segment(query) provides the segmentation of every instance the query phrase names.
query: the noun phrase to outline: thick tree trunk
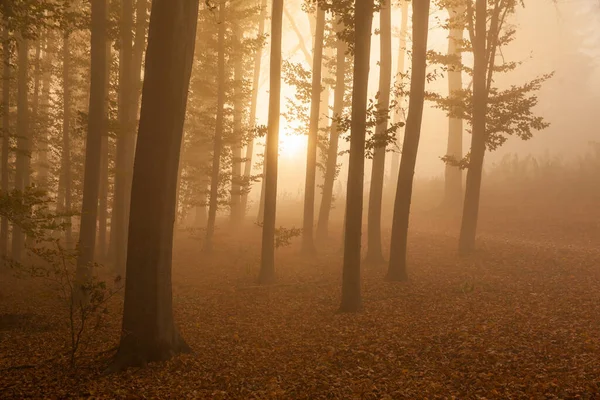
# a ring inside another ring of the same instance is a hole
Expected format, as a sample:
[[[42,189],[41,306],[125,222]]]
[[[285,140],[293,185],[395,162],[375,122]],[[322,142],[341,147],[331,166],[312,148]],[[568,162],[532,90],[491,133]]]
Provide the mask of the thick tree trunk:
[[[425,93],[427,57],[427,42],[428,36],[430,0],[412,1],[413,14],[412,19],[412,36],[413,40],[411,81],[408,113],[404,139],[393,214],[390,256],[387,279],[394,281],[407,281],[406,261],[408,229],[414,174],[419,144]]]
[[[63,198],[57,202],[60,207],[62,211],[68,214],[72,212],[71,201],[72,196],[71,191],[71,173],[70,126],[71,118],[70,57],[70,42],[68,31],[63,38],[63,69],[62,73],[63,81],[63,110],[62,135],[61,177],[62,183],[59,180],[59,195]],[[72,219],[70,216],[66,218],[67,225],[65,233],[65,241],[68,249],[73,245],[72,228],[71,224]]]
[[[356,312],[362,307],[360,274],[364,176],[366,124],[366,117],[368,90],[368,83],[370,64],[371,34],[374,4],[373,0],[355,0],[354,65],[352,103],[351,130],[350,151],[345,220],[344,254],[342,284],[341,312]]]
[[[241,223],[243,216],[241,209],[242,171],[242,142],[243,134],[242,130],[244,105],[242,100],[243,87],[243,62],[241,52],[238,51],[241,46],[242,33],[238,25],[234,23],[233,31],[234,49],[234,99],[233,122],[233,132],[234,142],[232,146],[232,159],[231,198],[231,212],[230,216],[232,224],[237,225]]]
[[[91,74],[89,108],[88,127],[85,156],[83,194],[79,242],[79,252],[77,262],[77,280],[84,283],[89,279],[91,272],[90,264],[94,261],[98,207],[101,158],[101,145],[103,129],[106,119],[106,99],[105,92],[107,76],[106,72],[107,8],[106,0],[92,0],[91,55]]]
[[[282,37],[283,0],[273,0],[271,22],[270,76],[269,106],[266,151],[265,197],[263,230],[262,234],[261,265],[258,282],[265,285],[275,280],[275,233],[277,189],[280,111],[281,83]]]
[[[462,197],[462,172],[458,167],[447,164],[445,167],[445,191],[444,204],[451,210],[458,209],[461,203]],[[446,155],[458,160],[462,158],[463,119],[450,117],[448,123],[448,139]],[[457,16],[464,14],[464,9],[449,8],[451,30],[448,45],[448,55],[461,58],[462,54],[460,48],[463,38],[464,28],[457,26]],[[462,89],[462,70],[448,70],[448,86],[450,95]]]
[[[213,248],[213,242],[218,204],[218,195],[220,164],[222,148],[223,147],[222,140],[224,121],[225,87],[225,22],[226,4],[225,0],[221,0],[219,8],[218,54],[217,101],[217,108],[216,123],[213,147],[213,154],[211,178],[211,185],[209,201],[209,208],[206,235],[204,246],[204,250],[210,252]]]
[[[20,36],[18,40],[18,74],[17,79],[18,85],[17,108],[17,125],[16,129],[17,139],[17,149],[15,179],[15,190],[24,191],[26,181],[25,177],[28,173],[27,169],[28,163],[27,163],[29,143],[29,115],[28,92],[28,40]],[[24,236],[21,229],[18,225],[13,224],[12,251],[12,257],[16,262],[20,261],[24,245]]]
[[[486,37],[487,28],[486,15],[487,5],[485,0],[477,0],[476,5],[475,37],[471,38],[473,43],[474,60],[473,81],[473,122],[471,142],[471,151],[467,176],[463,213],[459,242],[459,254],[464,255],[471,253],[475,248],[475,244],[479,207],[480,192],[484,158],[486,147],[486,123],[487,97],[487,60]]]
[[[130,214],[122,337],[117,355],[110,370],[119,370],[127,367],[144,365],[148,362],[167,360],[177,353],[190,351],[175,326],[172,307],[172,289],[171,276],[173,233],[175,214],[176,184],[188,91],[194,52],[198,11],[198,0],[182,0],[175,2],[167,0],[154,0],[152,6],[141,114],[135,159]]]
[[[374,265],[384,264],[385,260],[382,253],[381,224],[382,203],[385,169],[386,144],[374,148],[369,197],[367,240],[367,254],[364,262]],[[392,69],[392,58],[391,9],[390,0],[384,0],[381,5],[380,16],[380,64],[379,87],[378,110],[388,110],[390,103],[390,92]],[[375,139],[378,140],[387,134],[388,123],[387,118],[376,126]]]
[[[2,96],[2,135],[1,174],[2,181],[1,184],[2,192],[7,193],[9,189],[9,151],[10,143],[9,139],[10,133],[10,117],[9,113],[10,105],[10,55],[9,30],[7,26],[7,22],[5,19],[4,24],[2,40],[3,52],[3,73]],[[0,229],[0,256],[8,256],[8,242],[9,238],[8,233],[8,219],[2,215]]]
[[[327,239],[330,212],[332,207],[333,199],[333,189],[338,170],[337,161],[340,127],[336,120],[334,119],[331,126],[331,131],[328,150],[326,167],[323,186],[323,193],[319,211],[319,216],[317,226],[317,240],[321,242]],[[344,106],[344,98],[346,87],[345,83],[346,65],[346,57],[347,45],[345,41],[338,38],[336,42],[336,80],[334,92],[334,97],[333,114],[335,118],[341,117]],[[338,31],[343,30],[343,25],[341,21],[338,26]]]
[[[123,274],[126,262],[128,202],[129,194],[129,181],[131,177],[129,166],[133,152],[134,124],[137,109],[134,110],[135,102],[133,98],[135,94],[134,82],[132,33],[133,23],[133,0],[123,0],[122,5],[120,27],[120,46],[118,112],[119,131],[117,136],[116,149],[116,160],[115,185],[111,229],[114,233],[111,243],[113,247],[111,257],[114,261],[116,271]]]
[[[31,163],[33,151],[33,144],[37,142],[36,134],[38,133],[40,124],[39,123],[39,109],[41,77],[42,77],[41,68],[42,38],[39,38],[35,43],[34,73],[33,78],[34,83],[31,110],[31,115],[28,129],[27,156],[25,159],[25,164],[24,187],[28,188],[31,184],[31,174],[32,172]]]
[[[261,68],[261,63],[263,50],[262,45],[256,52],[254,60],[254,72],[252,84],[252,94],[249,121],[249,128],[254,130],[256,123],[256,117],[260,82]],[[254,138],[252,138],[247,145],[245,156],[244,173],[244,182],[248,185],[246,189],[242,194],[241,199],[241,210],[244,217],[247,210],[248,198],[250,187],[250,179],[252,174],[254,147]],[[261,13],[259,19],[258,37],[263,37],[265,30],[265,22],[267,14],[267,0],[261,0]]]
[[[320,108],[321,92],[322,88],[321,79],[324,39],[325,17],[325,11],[317,2],[317,18],[313,57],[310,120],[308,134],[307,161],[306,168],[306,175],[304,197],[304,209],[302,239],[302,253],[309,255],[316,253],[314,241],[314,213],[315,203],[316,169]]]
[[[396,75],[397,79],[402,79],[400,75],[405,72],[405,62],[407,50],[407,43],[408,19],[408,13],[409,1],[402,1],[402,6],[401,11],[402,15],[401,20],[401,25],[397,68]],[[390,180],[389,188],[395,188],[397,184],[398,175],[400,160],[400,152],[395,150],[392,154]],[[398,109],[394,112],[392,121],[394,124],[402,121],[403,117],[402,111]],[[400,136],[398,134],[396,142],[397,146],[401,147],[402,144],[400,140]],[[396,195],[393,191],[391,195]],[[403,99],[397,99],[400,101]]]

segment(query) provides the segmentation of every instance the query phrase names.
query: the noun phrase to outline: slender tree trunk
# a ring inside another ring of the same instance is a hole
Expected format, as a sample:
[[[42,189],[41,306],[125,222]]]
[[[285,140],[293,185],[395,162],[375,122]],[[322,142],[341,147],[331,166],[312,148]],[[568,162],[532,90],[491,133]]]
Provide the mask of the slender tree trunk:
[[[260,82],[261,68],[261,63],[263,51],[262,45],[256,52],[254,60],[254,72],[252,84],[252,90],[251,105],[249,119],[249,128],[254,129],[256,125],[256,117]],[[250,187],[250,181],[252,173],[254,146],[254,138],[252,138],[247,145],[245,156],[244,173],[244,181],[247,186],[243,192],[241,198],[241,211],[244,217],[247,210],[248,198]],[[267,0],[261,0],[261,13],[259,19],[258,37],[263,37],[265,30],[265,22],[267,14]]]
[[[43,66],[41,95],[40,106],[40,112],[41,118],[40,123],[44,126],[49,123],[50,117],[50,91],[52,72],[54,46],[53,43],[54,37],[49,30],[45,38],[45,45]],[[49,190],[49,166],[48,153],[49,147],[47,129],[40,129],[38,136],[38,164],[37,168],[38,172],[38,184],[41,189],[45,190]]]
[[[413,15],[412,20],[412,62],[411,81],[408,113],[404,139],[393,214],[390,256],[387,279],[394,281],[407,281],[406,260],[409,218],[414,174],[420,138],[425,91],[427,58],[427,44],[428,36],[430,0],[422,0],[412,2]]]
[[[31,162],[33,151],[33,145],[37,140],[36,135],[39,129],[39,107],[41,76],[41,62],[42,40],[41,38],[36,41],[35,46],[34,71],[34,83],[32,104],[31,117],[29,122],[27,148],[27,156],[25,159],[25,164],[24,187],[26,188],[31,185]]]
[[[1,163],[2,193],[8,193],[9,187],[9,151],[10,143],[9,139],[10,133],[10,117],[9,113],[10,105],[10,50],[8,21],[4,20],[3,34],[2,38],[3,56],[2,113],[2,156]],[[8,256],[8,220],[6,216],[2,216],[0,228],[0,256]]]
[[[282,39],[283,0],[273,0],[271,20],[270,78],[268,125],[266,144],[265,198],[263,230],[262,234],[261,267],[259,275],[259,283],[266,284],[275,280],[275,234],[277,191],[279,136],[281,85]]]
[[[90,264],[94,259],[99,192],[101,157],[101,145],[103,129],[106,118],[106,99],[105,92],[107,76],[106,72],[107,8],[106,0],[92,0],[91,73],[89,109],[88,127],[85,157],[83,194],[79,243],[79,252],[77,262],[77,282],[88,282],[91,272]]]
[[[487,59],[486,40],[487,24],[486,17],[487,5],[485,0],[476,0],[475,38],[471,38],[473,44],[474,56],[473,85],[473,124],[471,142],[471,151],[467,176],[463,213],[459,242],[459,254],[464,255],[471,253],[475,248],[476,233],[478,217],[481,183],[486,145],[486,123],[487,97]]]
[[[257,222],[261,225],[264,221],[265,195],[266,176],[267,164],[267,145],[265,142],[265,149],[263,153],[262,177],[262,181],[259,201],[259,205],[257,218]]]
[[[238,25],[235,22],[233,27],[234,53],[234,99],[233,122],[233,129],[234,143],[232,146],[232,168],[231,191],[231,222],[236,225],[241,223],[243,216],[241,209],[242,171],[242,142],[243,134],[242,129],[244,104],[242,100],[243,87],[243,62],[240,50],[241,44],[242,34]]]
[[[331,129],[323,187],[323,193],[320,205],[319,215],[317,227],[317,241],[322,242],[327,238],[330,212],[332,207],[333,199],[333,189],[338,170],[337,159],[340,130],[339,123],[334,119],[331,125]],[[336,81],[334,93],[334,97],[333,114],[335,119],[342,116],[344,105],[344,98],[346,87],[345,83],[346,65],[346,57],[347,45],[344,40],[338,38],[336,42]],[[338,31],[343,30],[343,23],[339,22],[338,27]]]
[[[323,54],[325,19],[325,11],[317,2],[317,19],[313,58],[310,119],[308,135],[307,160],[305,186],[303,227],[302,238],[302,252],[309,255],[316,253],[314,241],[314,218],[315,198],[316,176],[316,168],[318,140],[318,135],[321,93],[322,88],[321,83],[321,78]]]
[[[405,72],[405,62],[407,50],[407,46],[408,16],[409,1],[402,1],[401,16],[400,44],[399,46],[397,70],[397,79],[401,79],[400,73],[401,74]],[[397,183],[400,160],[400,154],[397,150],[392,153],[392,158],[390,178],[390,187],[396,188]],[[393,122],[394,124],[402,121],[403,117],[401,110],[397,109],[393,115]],[[402,144],[400,140],[400,136],[398,134],[396,142],[399,148]]]
[[[383,264],[385,260],[382,253],[381,224],[382,202],[385,171],[386,140],[382,140],[383,145],[374,148],[369,197],[367,240],[367,254],[364,262],[375,265]],[[392,70],[391,25],[391,9],[390,0],[384,0],[381,5],[380,14],[380,66],[378,110],[388,110],[390,103],[390,91]],[[387,118],[376,126],[375,139],[378,140],[386,135],[388,124]]]
[[[225,86],[225,22],[225,0],[221,0],[219,8],[218,54],[218,75],[217,80],[218,84],[216,126],[214,140],[212,168],[208,218],[205,245],[205,251],[211,251],[213,247],[213,242],[218,204],[218,193],[219,181],[220,163],[222,148],[222,140],[224,120]]]
[[[354,57],[351,128],[350,151],[345,220],[344,254],[342,283],[341,312],[356,312],[362,307],[360,273],[364,175],[364,169],[368,83],[370,64],[371,36],[374,4],[373,0],[355,0]]]
[[[136,120],[137,109],[134,110],[135,102],[135,87],[133,65],[133,46],[132,42],[133,14],[133,0],[123,0],[121,14],[119,76],[118,115],[119,130],[116,143],[116,160],[115,185],[111,228],[114,232],[112,243],[113,249],[109,253],[114,260],[116,272],[123,273],[125,268],[127,247],[127,233],[129,186],[131,175],[129,164],[133,153],[133,144],[132,140],[135,136],[134,132],[135,126],[132,122]]]
[[[61,179],[63,183],[59,182],[59,194],[62,198],[58,203],[62,211],[69,215],[72,212],[71,175],[70,125],[71,121],[71,99],[70,44],[69,33],[65,32],[63,39],[63,110],[62,133]],[[73,242],[71,221],[72,223],[72,219],[70,216],[66,218],[67,225],[65,233],[65,241],[68,248],[72,246]]]
[[[108,208],[109,165],[109,134],[108,115],[105,115],[105,120],[103,125],[103,129],[101,141],[101,155],[100,174],[99,201],[98,205],[99,209],[98,214],[98,259],[102,261],[106,260],[107,250],[107,230]],[[112,44],[109,39],[106,43],[106,84],[104,94],[106,100],[108,103],[111,59],[111,50]]]
[[[18,40],[18,75],[17,118],[17,149],[15,179],[15,190],[24,191],[25,187],[27,171],[27,163],[29,143],[29,115],[28,92],[28,40],[20,36]],[[20,261],[24,244],[24,236],[19,225],[13,224],[12,251],[12,257],[16,262]]]
[[[110,370],[117,371],[130,366],[140,366],[152,361],[164,361],[176,354],[190,351],[175,325],[172,307],[172,286],[171,277],[173,232],[175,213],[176,184],[188,91],[193,61],[199,0],[182,0],[175,2],[167,0],[154,0],[152,6],[141,115],[135,159],[131,201],[122,337],[117,355]]]
[[[445,196],[444,201],[445,205],[451,209],[457,209],[460,205],[462,198],[462,172],[458,167],[447,164],[445,167]],[[446,155],[458,160],[462,159],[463,120],[458,118],[449,117],[447,150]],[[460,48],[463,38],[464,28],[457,26],[457,16],[464,14],[464,8],[449,8],[450,22],[450,33],[448,45],[448,55],[451,56],[461,58],[462,54]],[[448,86],[450,95],[462,89],[462,70],[448,70]]]

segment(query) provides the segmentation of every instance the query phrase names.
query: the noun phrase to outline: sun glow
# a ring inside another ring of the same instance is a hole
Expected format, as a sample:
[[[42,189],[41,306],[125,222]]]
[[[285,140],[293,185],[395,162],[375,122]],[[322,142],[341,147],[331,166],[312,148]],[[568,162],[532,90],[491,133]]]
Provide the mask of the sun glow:
[[[294,125],[299,125],[299,121],[292,121],[292,123],[287,123],[287,124],[282,131],[279,141],[280,156],[287,158],[295,158],[299,156],[305,151],[307,144],[307,136],[295,133],[295,128],[298,128]]]

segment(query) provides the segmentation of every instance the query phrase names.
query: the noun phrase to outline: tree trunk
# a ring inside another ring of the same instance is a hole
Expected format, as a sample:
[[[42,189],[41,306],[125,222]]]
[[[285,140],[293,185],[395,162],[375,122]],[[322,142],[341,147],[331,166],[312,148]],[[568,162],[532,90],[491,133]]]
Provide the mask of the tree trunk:
[[[484,158],[486,146],[486,123],[487,97],[487,85],[486,81],[487,73],[486,37],[487,27],[486,17],[487,5],[485,0],[477,0],[476,5],[475,37],[471,38],[473,45],[474,58],[473,81],[473,118],[471,144],[471,152],[467,177],[463,212],[459,243],[459,254],[464,255],[471,253],[475,248],[475,244],[479,207],[480,192]]]
[[[88,282],[91,272],[90,263],[94,261],[99,192],[101,156],[101,145],[103,129],[106,118],[106,99],[105,92],[107,76],[106,72],[107,8],[106,0],[92,0],[91,53],[91,73],[88,126],[85,156],[83,194],[79,243],[79,252],[77,260],[77,282]]]
[[[333,199],[333,189],[338,170],[337,159],[340,128],[336,120],[334,119],[331,126],[331,131],[328,150],[326,167],[323,186],[323,193],[320,205],[317,229],[317,241],[322,242],[327,238],[330,212],[332,207]],[[344,105],[344,97],[346,88],[345,83],[347,43],[343,40],[338,38],[336,41],[336,81],[334,93],[334,97],[333,114],[334,118],[342,117]],[[340,20],[338,24],[338,32],[343,31],[343,24]]]
[[[219,11],[218,51],[217,104],[217,109],[215,133],[214,140],[211,179],[211,183],[208,218],[204,250],[210,252],[213,248],[213,242],[218,204],[218,195],[220,163],[222,148],[222,140],[224,120],[225,86],[225,12],[226,0],[220,0]]]
[[[411,81],[408,113],[399,172],[393,216],[389,266],[387,276],[387,280],[398,281],[407,280],[406,261],[408,229],[414,174],[420,138],[426,79],[427,53],[427,42],[428,36],[430,0],[413,1],[412,32],[413,43],[412,50],[412,62]]]
[[[445,191],[444,204],[451,210],[457,209],[460,205],[462,198],[462,172],[458,167],[446,164],[445,169]],[[448,123],[448,139],[446,155],[458,160],[462,159],[462,151],[463,119],[450,117]],[[464,29],[457,26],[457,16],[464,14],[464,8],[449,8],[450,22],[450,33],[448,45],[448,55],[460,58],[462,54],[460,50]],[[462,89],[462,70],[448,70],[448,86],[450,95]]]
[[[259,283],[266,284],[275,280],[275,233],[277,190],[280,110],[281,86],[282,36],[283,0],[273,0],[271,22],[270,76],[268,127],[266,142],[266,160],[264,219],[262,237],[261,260],[261,267],[259,275]]]
[[[367,239],[367,254],[364,262],[374,265],[384,264],[385,260],[382,253],[381,224],[382,202],[385,171],[385,161],[386,145],[374,147],[369,198]],[[391,23],[391,9],[390,0],[384,0],[381,5],[380,14],[380,65],[378,110],[388,110],[390,103],[390,91],[392,70]],[[385,136],[388,126],[387,118],[376,126],[375,136],[376,140]]]
[[[99,199],[98,205],[99,209],[98,214],[98,259],[102,261],[106,260],[107,250],[107,230],[108,208],[109,165],[109,134],[108,115],[105,115],[105,120],[103,124],[103,128],[101,142],[101,153]],[[104,94],[106,100],[108,103],[111,59],[111,51],[112,43],[109,39],[106,43],[106,84]]]
[[[115,183],[113,207],[113,214],[111,224],[111,231],[114,230],[111,243],[113,248],[109,252],[114,261],[116,271],[123,273],[125,268],[127,247],[127,227],[129,188],[129,181],[131,177],[129,167],[133,152],[133,142],[137,107],[134,111],[135,102],[133,98],[135,94],[133,60],[132,30],[133,26],[133,0],[123,0],[122,5],[120,33],[119,89],[118,102],[118,116],[119,130],[116,143],[116,160]]]
[[[47,124],[50,120],[50,91],[52,72],[54,46],[53,42],[54,38],[51,32],[47,32],[45,40],[45,45],[43,66],[41,95],[40,106],[40,114],[42,117],[41,124]],[[49,152],[48,134],[46,129],[40,129],[38,139],[38,164],[37,168],[38,172],[38,184],[41,189],[45,190],[49,190],[49,169],[48,150]]]
[[[131,200],[122,337],[117,355],[110,370],[115,371],[131,366],[141,366],[152,361],[164,361],[181,352],[190,351],[175,326],[172,307],[172,292],[171,273],[176,184],[188,91],[193,60],[198,14],[198,0],[182,0],[175,2],[167,0],[153,0],[152,6],[141,114],[135,160]]]
[[[9,187],[9,151],[10,143],[9,139],[10,133],[10,117],[9,113],[10,105],[10,50],[8,22],[5,18],[2,38],[3,56],[2,113],[2,148],[1,171],[2,177],[1,187],[3,193],[8,193]],[[8,256],[8,220],[6,216],[2,216],[0,228],[0,256]]]
[[[233,29],[234,51],[233,55],[234,59],[234,89],[233,134],[234,142],[232,146],[232,167],[231,190],[231,222],[235,225],[240,224],[243,217],[241,209],[242,171],[242,142],[243,134],[242,129],[244,104],[242,100],[243,86],[243,61],[241,52],[237,51],[241,48],[242,33],[238,25],[234,23]]]
[[[354,59],[352,103],[350,150],[345,220],[344,254],[342,284],[341,312],[356,312],[362,307],[360,274],[364,176],[365,143],[366,131],[366,117],[368,90],[368,83],[370,63],[371,34],[374,4],[373,0],[355,0]]]
[[[321,82],[324,38],[325,18],[325,11],[317,2],[317,18],[313,57],[310,119],[308,135],[306,174],[304,197],[304,210],[302,240],[302,253],[309,255],[316,253],[313,231],[314,223],[315,194],[316,180],[316,168],[321,94],[322,87]]]
[[[402,14],[400,36],[400,41],[398,57],[397,71],[396,73],[397,79],[402,80],[400,74],[405,72],[405,61],[407,50],[407,40],[406,42],[408,26],[408,13],[409,1],[402,1],[402,6],[401,10]],[[394,189],[397,184],[398,175],[400,160],[400,154],[397,150],[392,153],[392,158],[390,178],[390,187]],[[402,110],[397,109],[393,115],[393,124],[400,122],[403,118]],[[401,146],[400,137],[398,134],[396,142],[399,148]],[[402,99],[398,99],[400,103]]]
[[[18,42],[18,74],[17,78],[18,84],[17,109],[17,149],[15,179],[15,190],[24,191],[27,171],[27,163],[29,143],[29,120],[28,87],[28,40],[19,35]],[[12,257],[16,262],[20,261],[24,244],[24,236],[19,225],[13,224],[12,251]]]
[[[249,128],[254,130],[256,123],[256,118],[258,98],[260,82],[262,53],[262,45],[256,52],[254,60],[254,74],[252,84],[252,94],[249,121]],[[241,196],[241,211],[244,217],[247,209],[247,208],[250,185],[250,179],[252,174],[254,146],[254,137],[249,142],[246,149],[244,171],[244,181],[248,186]],[[267,14],[267,0],[261,0],[261,13],[259,19],[258,37],[262,37],[264,35],[265,27],[265,22]]]
[[[59,181],[59,194],[63,198],[58,203],[64,213],[69,214],[72,212],[71,205],[71,162],[70,139],[71,106],[70,69],[70,44],[69,33],[65,32],[63,40],[63,110],[62,135],[61,177],[62,186]],[[73,243],[71,223],[72,219],[69,215],[66,219],[67,225],[65,233],[65,237],[66,247],[70,249]]]
[[[28,129],[27,156],[25,159],[25,164],[24,187],[26,188],[31,185],[31,162],[33,151],[33,143],[37,142],[37,138],[35,136],[39,130],[39,105],[40,95],[41,73],[41,62],[42,38],[38,38],[35,44],[34,73],[34,81],[32,105],[31,116]]]

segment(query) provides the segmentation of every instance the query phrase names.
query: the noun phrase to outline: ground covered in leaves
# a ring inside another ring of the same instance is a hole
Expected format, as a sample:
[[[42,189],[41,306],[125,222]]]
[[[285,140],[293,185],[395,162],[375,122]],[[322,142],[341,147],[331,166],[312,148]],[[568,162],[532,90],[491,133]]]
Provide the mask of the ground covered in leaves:
[[[600,395],[600,255],[598,223],[557,229],[557,224],[527,221],[527,230],[511,223],[511,230],[502,228],[502,213],[484,220],[478,253],[465,259],[456,256],[456,232],[425,221],[415,222],[410,241],[410,282],[401,284],[384,282],[385,266],[363,267],[363,311],[355,315],[336,314],[340,296],[341,258],[338,241],[333,241],[312,261],[301,258],[295,245],[278,251],[278,282],[269,287],[255,285],[258,268],[258,241],[221,234],[217,252],[209,256],[201,255],[199,244],[180,232],[174,262],[174,302],[177,324],[194,353],[166,362],[107,376],[102,373],[119,339],[121,303],[115,299],[104,322],[87,337],[74,368],[69,368],[64,348],[68,333],[64,325],[64,310],[59,307],[54,294],[37,281],[15,279],[3,272],[0,288],[0,398],[62,398],[71,397],[295,399],[340,398],[346,399],[459,398],[594,398]],[[257,238],[258,227],[249,226],[242,237]]]

